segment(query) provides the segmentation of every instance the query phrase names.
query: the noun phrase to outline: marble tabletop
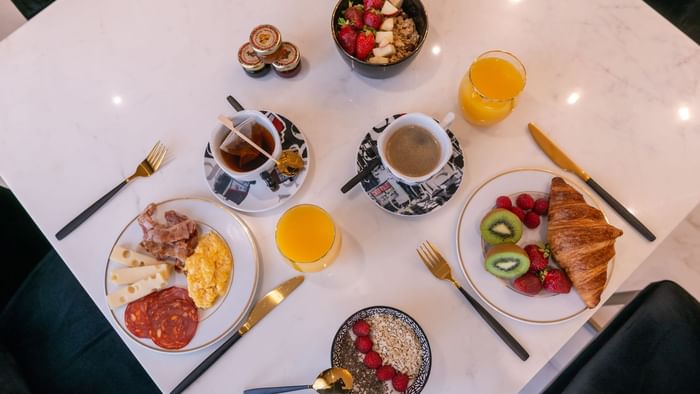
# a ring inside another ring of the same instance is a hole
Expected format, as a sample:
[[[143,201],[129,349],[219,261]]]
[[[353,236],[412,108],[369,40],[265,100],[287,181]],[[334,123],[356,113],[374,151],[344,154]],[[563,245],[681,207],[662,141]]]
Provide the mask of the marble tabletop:
[[[404,310],[420,323],[432,342],[433,366],[426,393],[514,392],[523,386],[584,323],[591,312],[560,325],[536,326],[497,317],[532,355],[523,363],[510,351],[451,286],[433,279],[416,257],[414,247],[427,238],[442,249],[457,271],[455,233],[459,212],[469,193],[490,176],[514,167],[556,168],[537,148],[525,128],[533,120],[659,236],[655,243],[647,242],[609,208],[609,220],[626,233],[617,243],[616,268],[605,297],[620,285],[700,200],[700,74],[700,48],[640,0],[559,1],[555,0],[425,0],[431,27],[422,53],[403,73],[389,80],[370,80],[354,74],[338,55],[327,30],[334,1],[273,1],[59,0],[0,44],[0,173],[100,309],[109,314],[103,292],[105,261],[115,238],[127,221],[149,202],[184,196],[210,197],[203,175],[202,152],[219,113],[232,113],[224,97],[232,93],[245,107],[274,110],[294,120],[311,141],[313,166],[301,191],[287,204],[264,214],[242,215],[254,233],[262,251],[263,271],[258,293],[262,294],[295,273],[278,256],[272,237],[277,217],[293,203],[314,202],[329,210],[344,232],[342,251],[334,266],[321,273],[307,275],[307,281],[284,303],[258,325],[191,387],[191,392],[238,392],[247,387],[306,383],[329,364],[330,342],[340,323],[355,310],[372,305],[390,305]],[[358,188],[343,196],[338,189],[353,172],[356,148],[368,128],[384,117],[399,112],[420,111],[439,117],[447,111],[458,112],[456,96],[458,82],[473,58],[487,49],[507,49],[519,55],[528,70],[527,85],[518,109],[502,123],[486,129],[473,128],[458,116],[452,128],[465,151],[465,178],[457,195],[442,209],[427,217],[408,219],[381,212]],[[303,54],[303,71],[294,79],[246,77],[234,55],[255,24],[277,24],[286,39],[298,44]],[[173,156],[155,176],[135,182],[61,243],[52,234],[129,173],[157,139],[167,144]],[[143,349],[125,336],[124,341],[162,391],[171,390],[210,350],[183,355],[166,355]]]

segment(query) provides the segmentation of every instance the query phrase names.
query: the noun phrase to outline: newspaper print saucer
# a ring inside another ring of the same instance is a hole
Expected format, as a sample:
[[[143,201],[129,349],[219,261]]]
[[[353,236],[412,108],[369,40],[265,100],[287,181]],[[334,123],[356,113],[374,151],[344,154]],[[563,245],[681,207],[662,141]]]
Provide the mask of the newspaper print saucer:
[[[361,183],[362,187],[371,200],[381,208],[390,213],[405,216],[418,216],[427,214],[443,206],[457,191],[462,181],[464,166],[464,159],[460,144],[453,133],[448,128],[447,132],[452,142],[453,154],[446,165],[436,174],[426,181],[416,184],[408,184],[397,178],[385,167],[381,164],[376,167],[369,176],[365,177]],[[358,172],[365,168],[369,162],[377,156],[376,148],[379,134],[383,132],[388,125],[404,114],[398,114],[386,118],[372,128],[363,139],[358,150],[356,167]]]
[[[309,147],[303,134],[290,120],[279,114],[267,111],[260,111],[273,123],[280,135],[283,150],[290,149],[295,149],[300,153],[305,165],[304,169],[293,178],[289,178],[273,170],[280,181],[278,189],[274,191],[270,189],[262,178],[249,181],[239,180],[232,177],[220,168],[211,153],[211,149],[208,143],[205,151],[203,160],[205,178],[210,190],[219,201],[236,210],[247,212],[261,212],[276,208],[291,198],[301,187],[306,177],[310,163]]]

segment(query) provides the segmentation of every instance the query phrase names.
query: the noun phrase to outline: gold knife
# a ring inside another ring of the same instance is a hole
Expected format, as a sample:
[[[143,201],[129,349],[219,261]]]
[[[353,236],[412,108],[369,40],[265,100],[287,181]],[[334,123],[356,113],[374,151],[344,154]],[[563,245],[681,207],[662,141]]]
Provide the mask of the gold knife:
[[[304,281],[304,276],[297,276],[286,281],[265,295],[253,308],[246,321],[237,332],[220,346],[178,384],[171,392],[171,394],[182,392],[208,369],[212,365],[236,342],[288,296]]]
[[[574,173],[585,182],[599,195],[619,214],[648,240],[653,242],[656,238],[655,235],[625,207],[596,182],[579,166],[571,159],[545,134],[533,123],[529,123],[528,128],[535,141],[545,154],[558,166],[566,171]]]

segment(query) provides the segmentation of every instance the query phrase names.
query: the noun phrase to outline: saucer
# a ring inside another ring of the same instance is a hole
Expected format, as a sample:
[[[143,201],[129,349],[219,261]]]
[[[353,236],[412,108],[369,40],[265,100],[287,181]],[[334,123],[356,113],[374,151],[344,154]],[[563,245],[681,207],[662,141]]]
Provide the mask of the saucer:
[[[447,164],[436,174],[427,180],[416,184],[408,184],[394,176],[383,164],[379,164],[361,183],[362,187],[371,200],[381,208],[390,213],[405,216],[418,216],[427,214],[443,206],[457,191],[463,178],[464,158],[460,145],[454,134],[448,128],[447,133],[452,141],[453,153]],[[365,168],[370,161],[376,157],[377,137],[392,122],[404,114],[397,114],[385,119],[373,127],[371,131],[365,135],[358,149],[356,166],[358,172]]]
[[[295,149],[300,153],[305,165],[304,169],[291,180],[278,173],[281,181],[278,190],[272,191],[261,178],[250,181],[246,181],[233,178],[222,169],[213,158],[209,144],[205,148],[203,164],[205,177],[209,189],[219,201],[234,209],[245,212],[261,212],[276,208],[292,197],[301,187],[306,177],[310,164],[309,147],[303,134],[290,120],[279,114],[267,111],[260,111],[271,121],[279,133],[283,150],[290,149]]]

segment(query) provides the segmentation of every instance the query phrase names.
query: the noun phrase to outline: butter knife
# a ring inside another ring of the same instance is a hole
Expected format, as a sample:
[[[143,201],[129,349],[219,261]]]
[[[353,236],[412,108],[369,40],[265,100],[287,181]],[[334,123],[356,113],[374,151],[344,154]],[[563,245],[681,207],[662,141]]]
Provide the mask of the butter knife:
[[[625,207],[596,182],[579,166],[571,159],[546,135],[533,123],[529,123],[528,128],[535,141],[542,150],[556,165],[565,170],[573,173],[585,182],[615,210],[620,215],[649,241],[654,241],[657,237],[643,224]]]
[[[212,365],[235,343],[272,310],[291,294],[304,280],[304,276],[297,276],[286,281],[265,295],[253,308],[246,321],[236,333],[222,344],[178,384],[171,392],[171,394],[181,393],[208,369]]]

